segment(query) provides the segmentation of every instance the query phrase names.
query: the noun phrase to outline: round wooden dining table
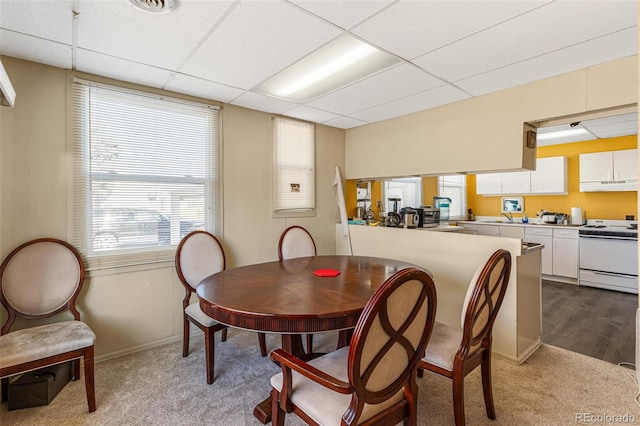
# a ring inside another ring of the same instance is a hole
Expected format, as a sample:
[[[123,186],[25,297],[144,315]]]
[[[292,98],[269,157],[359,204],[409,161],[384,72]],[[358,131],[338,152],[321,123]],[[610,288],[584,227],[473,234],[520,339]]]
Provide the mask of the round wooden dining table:
[[[302,359],[312,359],[316,354],[305,354],[301,335],[341,330],[338,347],[347,345],[351,334],[345,331],[354,328],[366,304],[379,286],[388,278],[400,270],[411,267],[425,269],[409,263],[391,259],[371,257],[330,255],[299,258],[231,268],[206,277],[196,288],[202,311],[215,320],[228,326],[261,332],[282,334],[282,349]],[[270,421],[270,398],[257,406],[253,413],[263,423]],[[336,276],[320,276],[337,274]]]

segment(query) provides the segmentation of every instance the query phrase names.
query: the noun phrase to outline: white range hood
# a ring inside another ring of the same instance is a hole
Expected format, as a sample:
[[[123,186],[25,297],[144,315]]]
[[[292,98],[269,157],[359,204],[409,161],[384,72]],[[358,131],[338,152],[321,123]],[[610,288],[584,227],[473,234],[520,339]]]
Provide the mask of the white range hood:
[[[0,59],[0,105],[5,106],[13,107],[15,103],[16,93],[14,89],[3,65]]]

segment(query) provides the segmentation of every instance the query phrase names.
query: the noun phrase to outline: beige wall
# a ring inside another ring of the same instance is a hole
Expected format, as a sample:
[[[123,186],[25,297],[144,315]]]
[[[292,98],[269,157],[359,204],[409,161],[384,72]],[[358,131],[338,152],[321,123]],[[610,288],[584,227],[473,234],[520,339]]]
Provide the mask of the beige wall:
[[[66,80],[73,72],[7,57],[2,57],[3,62],[17,93],[16,108],[0,108],[0,257],[4,258],[14,247],[30,239],[46,236],[68,240],[69,228],[67,214],[69,195],[69,169],[70,151],[67,147]],[[345,130],[316,125],[316,151],[317,213],[315,217],[299,219],[275,219],[271,217],[270,175],[271,171],[271,115],[229,105],[222,105],[224,222],[223,241],[230,267],[277,259],[277,245],[280,233],[290,224],[303,224],[314,236],[319,254],[333,254],[335,250],[334,228],[338,215],[332,185],[336,164],[344,170]],[[122,269],[92,274],[86,281],[78,302],[83,317],[97,334],[96,352],[99,357],[113,356],[179,338],[182,334],[181,302],[184,292],[172,264],[147,268]],[[102,81],[109,81],[94,76],[80,75]],[[6,312],[2,309],[2,323],[6,318]]]
[[[528,84],[400,117],[347,130],[347,153],[346,178],[358,179],[415,175],[434,175],[451,173],[534,168],[535,150],[523,146],[523,123],[607,109],[637,103],[637,58],[635,56]]]

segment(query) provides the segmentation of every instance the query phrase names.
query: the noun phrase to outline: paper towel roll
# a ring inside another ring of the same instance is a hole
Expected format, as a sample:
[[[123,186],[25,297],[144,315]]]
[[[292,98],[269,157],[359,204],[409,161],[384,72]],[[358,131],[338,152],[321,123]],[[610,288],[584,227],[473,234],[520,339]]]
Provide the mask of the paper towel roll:
[[[572,207],[571,210],[571,224],[574,225],[582,225],[583,223],[583,215],[582,208],[578,207]]]

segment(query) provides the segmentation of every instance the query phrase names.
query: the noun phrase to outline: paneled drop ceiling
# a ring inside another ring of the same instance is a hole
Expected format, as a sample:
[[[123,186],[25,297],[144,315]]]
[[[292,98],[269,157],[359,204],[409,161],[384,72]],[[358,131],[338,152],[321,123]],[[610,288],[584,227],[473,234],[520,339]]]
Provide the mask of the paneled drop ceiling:
[[[152,14],[136,9],[126,0],[0,0],[0,54],[205,98],[268,112],[281,114],[346,129],[466,99],[637,54],[637,0],[562,1],[506,0],[482,1],[384,0],[176,0],[176,7],[168,13]],[[296,103],[263,95],[253,90],[264,80],[344,33],[348,33],[401,59],[400,64],[304,103]]]

